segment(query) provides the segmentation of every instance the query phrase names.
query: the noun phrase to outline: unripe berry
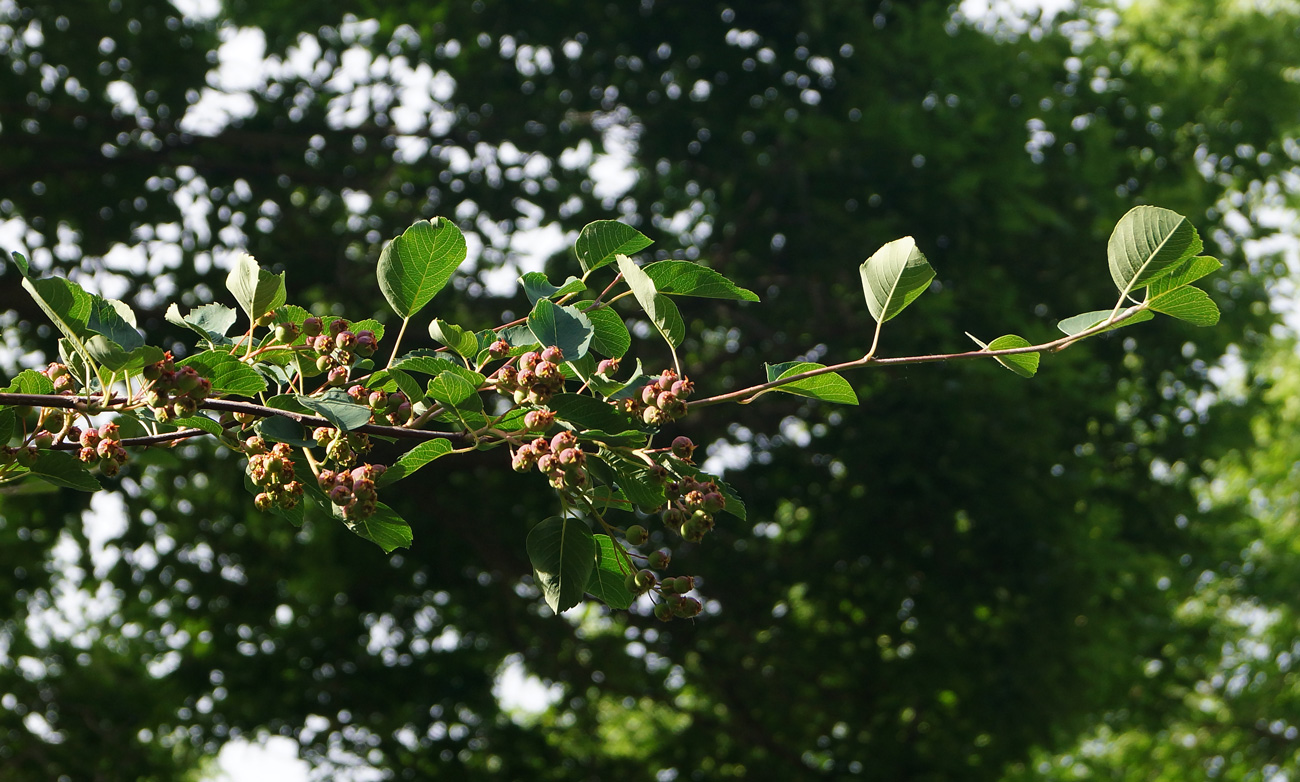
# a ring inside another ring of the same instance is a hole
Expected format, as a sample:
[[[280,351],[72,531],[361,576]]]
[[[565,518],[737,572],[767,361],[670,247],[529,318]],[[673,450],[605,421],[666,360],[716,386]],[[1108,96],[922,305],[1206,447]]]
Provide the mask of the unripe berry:
[[[648,566],[653,569],[658,570],[666,569],[671,562],[671,554],[666,549],[652,552],[648,557]]]
[[[384,390],[377,390],[370,393],[367,400],[369,407],[374,410],[386,410],[388,395]]]
[[[342,506],[347,504],[353,500],[353,493],[348,487],[340,485],[335,485],[329,492],[329,499],[333,504]]]
[[[510,394],[519,388],[518,379],[518,371],[513,367],[507,366],[501,368],[497,374],[496,389],[503,394]]]
[[[254,501],[255,507],[260,511],[267,511],[271,509],[274,503],[274,500],[271,495],[265,492],[263,492],[256,495]]]
[[[673,441],[671,447],[673,455],[685,461],[690,461],[696,446],[690,438],[685,436],[678,436]]]
[[[698,599],[687,597],[678,601],[674,609],[674,614],[679,617],[684,618],[690,618],[698,615],[702,610],[702,605]]]
[[[636,573],[636,584],[639,590],[644,591],[653,587],[657,583],[657,578],[652,571],[643,569]]]
[[[691,591],[694,587],[694,579],[689,576],[680,576],[675,579],[674,590],[679,594],[683,595]]]
[[[372,332],[364,330],[356,333],[356,344],[354,348],[354,353],[362,357],[370,357],[376,352],[378,345],[378,341]]]
[[[36,462],[40,455],[40,449],[32,445],[21,447],[17,450],[16,460],[22,466],[29,467]]]
[[[187,396],[178,398],[173,404],[172,409],[175,417],[180,418],[191,416],[197,412],[198,408],[198,403],[192,398]]]
[[[497,339],[489,346],[488,351],[490,358],[497,360],[501,359],[509,355],[510,349],[510,344],[503,339]]]
[[[630,525],[625,532],[625,537],[628,543],[635,546],[643,545],[648,539],[649,534],[645,527],[640,525]]]
[[[693,511],[702,508],[704,503],[704,494],[697,490],[689,491],[683,498],[682,502],[686,509]]]
[[[327,492],[336,486],[338,482],[338,474],[331,470],[326,469],[321,471],[317,476],[317,482],[320,489]]]
[[[547,410],[529,410],[524,417],[524,425],[528,430],[537,431],[544,431],[548,429],[553,425],[556,415],[553,411]]]
[[[196,401],[201,401],[207,398],[211,393],[212,389],[212,385],[210,380],[206,378],[200,377],[197,384],[189,393],[190,398]]]
[[[236,412],[234,415],[234,420],[244,426],[246,426],[256,420],[256,416],[254,413],[246,412]]]
[[[105,439],[100,441],[96,447],[96,453],[99,458],[104,459],[108,459],[112,458],[113,448],[115,441]]]
[[[342,386],[347,382],[349,374],[349,367],[341,366],[337,366],[329,371],[327,383],[332,386]]]
[[[321,355],[315,360],[314,365],[318,374],[327,371],[334,363],[333,359],[327,355]]]
[[[642,391],[641,398],[642,403],[649,406],[654,406],[658,397],[660,390],[657,384],[652,383],[644,387]]]
[[[620,363],[618,358],[602,359],[598,364],[596,374],[603,376],[608,376],[618,371]]]
[[[663,411],[656,407],[646,407],[642,414],[642,419],[647,425],[658,426],[668,421],[668,417]]]
[[[564,376],[558,365],[549,361],[543,360],[536,365],[534,371],[538,379],[544,382],[549,386],[553,386],[557,381],[562,381]]]
[[[354,384],[348,388],[346,392],[353,401],[363,404],[368,395],[367,390],[362,386],[358,384]]]
[[[75,391],[76,385],[74,378],[70,375],[65,375],[53,380],[54,391],[59,394],[71,393]]]
[[[283,486],[283,492],[280,497],[280,506],[285,509],[290,509],[296,506],[302,498],[304,494],[304,490],[303,486],[300,482],[295,480],[288,483]]]
[[[532,371],[540,359],[539,354],[534,351],[530,351],[523,354],[519,360],[519,367],[521,371]]]
[[[725,508],[725,498],[718,492],[709,492],[704,495],[702,509],[712,514],[718,512]]]
[[[53,434],[47,430],[40,430],[33,435],[31,443],[39,448],[48,449],[53,445],[55,439]]]
[[[563,351],[557,346],[548,346],[541,352],[540,357],[542,361],[549,362],[554,364],[563,361]]]
[[[386,404],[386,411],[390,413],[396,412],[401,406],[409,401],[403,392],[398,391],[393,393],[389,394]]]
[[[678,379],[678,376],[674,369],[669,368],[664,370],[661,376],[657,381],[661,388],[662,389],[670,389],[673,383]]]
[[[258,316],[255,320],[255,325],[264,327],[269,325],[274,322],[276,315],[272,312],[268,312]]]
[[[186,366],[181,368],[175,373],[174,386],[179,393],[186,394],[197,386],[200,377],[197,371],[192,367]]]
[[[664,601],[655,605],[653,611],[655,617],[660,620],[665,622],[671,620],[674,614],[674,608]]]
[[[517,373],[517,382],[521,389],[531,389],[537,384],[537,376],[535,372],[532,368],[527,368],[522,370]]]
[[[580,468],[585,465],[585,453],[578,448],[567,448],[558,453],[557,459],[561,467],[567,471],[573,469]]]
[[[332,428],[322,426],[314,429],[313,434],[313,438],[319,446],[324,446],[332,439],[334,431]]]
[[[86,446],[81,448],[78,454],[79,460],[87,464],[91,464],[99,460],[99,456],[96,447]]]
[[[295,324],[291,322],[287,322],[278,324],[275,329],[275,337],[277,341],[287,344],[293,342],[299,334],[299,327]]]
[[[566,449],[575,447],[577,443],[576,435],[571,431],[565,430],[555,435],[550,442],[550,449],[557,453]]]
[[[685,512],[677,508],[669,508],[662,513],[662,520],[665,525],[671,528],[676,528],[681,526],[687,519]]]
[[[120,428],[118,424],[111,422],[107,422],[99,427],[98,431],[98,435],[100,439],[115,440],[120,439]]]
[[[390,414],[391,418],[398,423],[404,423],[410,420],[412,413],[412,406],[407,402],[402,402],[394,412]]]
[[[321,334],[323,330],[323,324],[321,318],[313,316],[305,319],[302,325],[302,331],[309,337],[313,338]]]
[[[161,362],[153,364],[147,365],[142,369],[142,376],[145,380],[150,382],[158,380],[162,373],[162,369]]]
[[[335,344],[333,337],[329,335],[322,334],[315,339],[313,346],[317,353],[322,356],[328,355],[334,350]]]
[[[694,383],[687,378],[683,377],[672,384],[670,390],[677,395],[679,399],[685,400],[694,392]]]
[[[560,471],[557,457],[554,454],[548,453],[543,455],[538,459],[537,464],[538,470],[547,475]]]
[[[330,336],[336,336],[346,330],[348,325],[347,321],[340,319],[333,319],[328,326],[328,331]]]
[[[339,333],[336,337],[336,346],[340,349],[350,353],[355,349],[357,339],[355,333],[345,330]]]
[[[244,448],[245,452],[251,455],[255,455],[265,453],[266,449],[266,442],[259,436],[254,435],[247,438],[244,442]]]

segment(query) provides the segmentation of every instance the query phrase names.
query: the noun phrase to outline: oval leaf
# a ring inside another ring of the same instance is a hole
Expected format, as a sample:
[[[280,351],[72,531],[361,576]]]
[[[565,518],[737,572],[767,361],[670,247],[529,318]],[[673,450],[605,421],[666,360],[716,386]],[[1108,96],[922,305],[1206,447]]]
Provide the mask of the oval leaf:
[[[622,552],[621,546],[608,535],[598,533],[594,538],[596,545],[596,561],[586,588],[586,591],[612,608],[618,610],[625,610],[632,604],[634,597],[626,585],[626,575],[631,571],[626,554]]]
[[[646,265],[643,270],[653,282],[657,291],[664,294],[734,300],[759,301],[759,297],[753,292],[738,286],[717,271],[690,261],[667,260]]]
[[[1001,364],[1008,369],[1023,377],[1032,377],[1036,374],[1040,361],[1040,355],[1037,351],[1029,353],[1015,354],[993,357]],[[989,350],[993,351],[1029,347],[1032,343],[1025,339],[1016,335],[1004,335],[994,340],[985,347]]]
[[[319,397],[297,395],[298,402],[328,420],[343,431],[353,430],[370,422],[372,412],[370,408],[356,403],[342,389],[332,388]]]
[[[583,228],[575,244],[575,251],[582,267],[585,272],[600,268],[614,261],[617,255],[631,255],[649,246],[654,243],[632,227],[614,220],[604,220],[591,223]]]
[[[352,521],[344,520],[345,526],[358,535],[379,545],[387,554],[398,548],[409,548],[413,538],[409,524],[384,503],[378,503],[375,512],[368,518]]]
[[[266,390],[267,386],[266,382],[255,370],[232,355],[221,351],[203,351],[175,363],[180,366],[190,366],[211,381],[213,393],[224,395],[233,395],[251,397]]]
[[[1133,291],[1146,285],[1169,272],[1183,261],[1196,255],[1202,248],[1202,243],[1195,229],[1186,218],[1170,210],[1151,206],[1139,206],[1129,211],[1117,224],[1109,240],[1107,250],[1110,270],[1114,283],[1121,292]]]
[[[412,474],[429,463],[451,452],[454,448],[447,439],[436,439],[423,442],[406,453],[387,469],[377,482],[379,486],[391,484]]]
[[[556,516],[542,521],[531,530],[527,538],[526,548],[547,605],[558,614],[575,606],[581,601],[595,565],[596,545],[592,532],[584,521],[574,518]]]
[[[872,316],[879,324],[894,317],[924,292],[936,274],[911,237],[905,237],[884,245],[860,266],[860,273],[867,305]]]
[[[769,390],[813,398],[834,403],[857,405],[858,400],[852,387],[846,379],[835,373],[827,373],[770,389]],[[826,365],[810,362],[787,362],[774,365],[770,364],[766,365],[769,382],[817,369],[822,369]]]
[[[614,358],[621,358],[631,347],[631,336],[621,316],[611,308],[603,307],[590,310],[585,313],[593,325],[594,331],[591,349],[600,354]]]
[[[1185,286],[1170,291],[1151,300],[1151,309],[1166,314],[1197,326],[1211,326],[1218,323],[1220,315],[1218,307],[1203,290],[1195,287]]]
[[[586,355],[594,334],[594,326],[586,314],[571,306],[556,305],[547,299],[541,299],[535,305],[527,320],[529,330],[542,345],[552,345],[560,348],[566,360],[576,360]]]
[[[618,255],[617,260],[618,266],[635,298],[650,319],[652,323],[673,349],[677,348],[684,339],[685,327],[677,306],[665,296],[657,292],[654,281],[626,255]]]
[[[1085,313],[1061,320],[1056,326],[1064,333],[1071,336],[1087,330],[1101,323],[1110,317],[1112,310],[1099,310]],[[1142,310],[1125,320],[1111,326],[1099,333],[1103,333],[1121,327],[1150,320],[1154,317],[1150,310]]]
[[[83,491],[96,491],[102,488],[99,482],[81,461],[69,452],[61,451],[42,451],[37,459],[30,466],[31,473],[53,485]]]
[[[377,273],[381,291],[395,312],[403,318],[409,318],[425,306],[446,284],[467,255],[466,242],[459,228],[445,218],[437,217],[430,221],[426,220],[418,221],[384,247],[379,258]]]
[[[232,267],[227,277],[226,285],[251,321],[284,304],[286,296],[284,274],[276,275],[260,268],[256,260],[246,252],[237,252]]]

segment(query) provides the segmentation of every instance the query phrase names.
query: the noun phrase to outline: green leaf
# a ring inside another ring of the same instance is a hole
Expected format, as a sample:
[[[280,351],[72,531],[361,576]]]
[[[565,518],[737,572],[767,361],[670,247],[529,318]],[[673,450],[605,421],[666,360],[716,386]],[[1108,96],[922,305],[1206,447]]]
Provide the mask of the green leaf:
[[[103,487],[85,465],[68,451],[41,451],[39,458],[30,465],[31,473],[53,485],[82,491],[98,491]]]
[[[317,444],[315,440],[309,438],[304,426],[295,421],[283,416],[273,415],[258,422],[254,429],[266,439],[299,447],[315,447]]]
[[[558,614],[575,606],[581,601],[594,567],[597,547],[592,533],[586,523],[579,519],[556,516],[546,519],[535,526],[527,537],[526,548],[538,582],[548,606]]]
[[[1016,354],[1005,356],[994,356],[995,360],[1008,369],[1023,377],[1032,377],[1036,374],[1040,361],[1040,355],[1037,351],[1032,353]],[[967,336],[977,343],[983,349],[992,351],[1028,347],[1032,344],[1027,340],[1016,335],[1004,335],[987,344],[967,332]]]
[[[560,348],[567,360],[577,360],[587,353],[594,334],[594,327],[588,316],[573,307],[556,305],[547,299],[541,299],[535,305],[528,317],[528,328],[542,345],[552,345]]]
[[[1208,256],[1198,256],[1189,259],[1178,265],[1168,274],[1153,281],[1148,288],[1148,299],[1154,298],[1170,291],[1190,284],[1221,269],[1223,265],[1219,260]]]
[[[87,325],[88,329],[107,338],[127,352],[133,351],[144,345],[144,338],[135,327],[136,321],[135,316],[129,305],[117,300],[108,300],[96,295],[91,295],[91,310],[88,317]]]
[[[1085,313],[1061,320],[1056,326],[1064,333],[1071,336],[1087,330],[1101,323],[1111,316],[1112,310],[1099,310]],[[1150,310],[1141,310],[1129,318],[1098,333],[1103,333],[1120,327],[1151,320],[1154,316]]]
[[[200,429],[215,436],[221,435],[224,431],[220,423],[210,417],[199,414],[173,419],[169,422],[179,428],[191,428]]]
[[[237,319],[237,312],[232,308],[218,304],[208,304],[193,309],[186,316],[181,316],[178,306],[173,302],[168,308],[165,314],[165,319],[172,324],[189,329],[215,344],[229,343],[225,336]]]
[[[415,223],[384,247],[379,258],[377,273],[381,291],[399,317],[409,318],[425,306],[449,281],[457,268],[467,257],[466,241],[457,226],[445,218],[437,217],[431,221],[422,220]]]
[[[626,555],[621,553],[621,546],[608,535],[597,534],[593,536],[596,544],[596,558],[594,567],[587,585],[586,591],[612,608],[618,610],[625,610],[632,604],[634,597],[626,585],[626,576],[631,570],[628,564]]]
[[[10,393],[49,395],[54,393],[54,386],[52,381],[45,375],[35,370],[27,369],[21,372],[12,379],[8,387],[3,390]]]
[[[399,369],[406,373],[414,372],[434,376],[450,371],[459,375],[476,388],[481,387],[485,379],[483,375],[434,351],[423,349],[419,349],[406,354],[394,362],[392,369]]]
[[[266,382],[254,369],[230,354],[220,350],[202,351],[177,362],[178,366],[191,366],[203,376],[211,380],[213,393],[225,396],[233,395],[251,397],[266,390],[267,386]]]
[[[75,346],[92,335],[86,325],[91,312],[92,302],[91,296],[77,284],[61,277],[37,278],[23,278],[22,284],[46,315],[64,335],[72,339]]]
[[[446,439],[435,439],[423,442],[401,456],[395,463],[391,465],[379,479],[377,485],[382,486],[390,484],[409,476],[429,463],[453,451],[453,445]]]
[[[409,402],[414,405],[425,398],[424,391],[411,375],[406,372],[401,370],[394,369],[389,371],[391,377],[396,383],[398,388],[407,398]]]
[[[11,407],[0,408],[0,446],[7,445],[12,438],[14,434],[17,422],[15,410]]]
[[[429,334],[435,340],[447,346],[460,355],[467,358],[473,358],[477,355],[479,346],[477,337],[474,333],[440,319],[436,319],[429,325]]]
[[[575,252],[585,273],[600,268],[614,261],[617,255],[631,255],[649,246],[654,243],[632,227],[614,220],[603,220],[591,223],[583,228],[575,244]]]
[[[584,313],[592,323],[594,330],[591,346],[593,351],[612,358],[621,358],[631,347],[631,336],[621,316],[611,308],[604,307],[590,310]]]
[[[656,291],[654,281],[626,255],[618,255],[617,260],[618,266],[634,296],[655,327],[674,349],[681,344],[685,334],[684,323],[676,306],[671,300]]]
[[[655,476],[644,465],[624,459],[612,452],[602,450],[599,460],[604,462],[614,472],[615,482],[629,500],[646,512],[653,512],[662,506],[666,501],[663,487]]]
[[[26,257],[22,254],[14,251],[11,255],[15,264],[18,268],[21,276],[26,277],[30,276],[30,266]]]
[[[827,373],[767,390],[781,392],[842,404],[858,405],[858,399],[849,382],[837,373]],[[826,366],[818,363],[793,361],[766,365],[768,382],[778,380],[812,370],[821,369]]]
[[[890,242],[882,247],[861,265],[860,272],[867,305],[872,316],[879,324],[896,316],[926,290],[936,273],[916,246],[914,239],[910,236]]]
[[[530,304],[535,304],[539,300],[544,298],[557,299],[572,293],[576,293],[586,290],[586,285],[579,278],[570,276],[562,286],[557,287],[551,284],[545,274],[541,272],[529,272],[519,277],[519,281],[529,299]]]
[[[387,554],[398,548],[409,548],[414,536],[408,523],[384,503],[380,502],[371,516],[365,519],[353,521],[344,520],[345,526],[358,535],[379,545]]]
[[[479,411],[483,409],[482,398],[479,394],[476,386],[467,381],[463,376],[454,371],[444,371],[430,381],[428,387],[428,396],[442,404],[458,411]]]
[[[632,417],[617,410],[611,405],[586,395],[566,393],[553,396],[547,403],[548,407],[556,413],[559,419],[570,423],[579,429],[592,429],[618,433],[638,428],[637,423]]]
[[[668,260],[645,265],[644,271],[653,282],[657,291],[663,294],[759,302],[759,297],[751,291],[739,287],[717,271],[690,261]]]
[[[1167,274],[1184,261],[1198,254],[1202,248],[1202,242],[1192,224],[1184,217],[1170,210],[1151,206],[1138,206],[1129,211],[1117,224],[1108,243],[1107,251],[1110,270],[1114,283],[1121,292],[1128,292],[1138,289]]]
[[[226,285],[250,320],[254,320],[284,304],[286,297],[285,274],[276,275],[260,268],[256,260],[246,252],[239,252],[235,254],[232,267],[226,279]]]
[[[1219,322],[1220,312],[1216,304],[1211,300],[1206,292],[1196,287],[1184,286],[1173,290],[1151,299],[1151,309],[1171,316],[1197,326],[1212,326]]]
[[[328,420],[338,428],[344,431],[350,431],[370,422],[372,412],[369,407],[357,404],[342,389],[332,388],[327,390],[319,397],[297,395],[298,402]]]

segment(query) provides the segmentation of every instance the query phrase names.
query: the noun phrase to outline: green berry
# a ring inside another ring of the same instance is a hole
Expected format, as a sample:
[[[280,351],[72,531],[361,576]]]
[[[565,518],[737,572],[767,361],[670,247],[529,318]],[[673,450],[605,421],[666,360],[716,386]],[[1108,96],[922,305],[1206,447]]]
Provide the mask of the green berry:
[[[633,525],[628,527],[625,533],[625,537],[628,543],[632,545],[637,546],[644,544],[648,539],[648,531],[644,526],[638,525]]]

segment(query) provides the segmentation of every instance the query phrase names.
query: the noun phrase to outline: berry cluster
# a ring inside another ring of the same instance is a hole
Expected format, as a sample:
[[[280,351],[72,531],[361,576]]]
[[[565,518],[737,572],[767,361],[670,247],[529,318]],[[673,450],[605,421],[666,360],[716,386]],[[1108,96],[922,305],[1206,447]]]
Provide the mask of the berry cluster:
[[[669,501],[669,507],[662,512],[662,519],[665,525],[678,531],[685,540],[698,543],[715,526],[714,515],[725,507],[725,500],[713,481],[699,482],[688,476],[677,481],[671,481],[665,484],[665,493]]]
[[[350,470],[322,470],[317,477],[318,485],[327,495],[333,504],[340,507],[344,518],[350,521],[356,521],[371,517],[377,508],[377,493],[376,480],[387,470],[383,464],[363,464]]]
[[[409,421],[412,415],[412,407],[406,396],[400,390],[391,393],[381,390],[369,390],[358,384],[354,384],[347,391],[348,395],[358,403],[369,406],[373,412],[373,419],[377,424],[402,425]]]
[[[56,362],[50,364],[41,372],[53,382],[55,394],[70,394],[76,391],[76,383],[74,378],[66,365]]]
[[[82,447],[77,455],[81,462],[91,465],[98,464],[102,474],[108,477],[116,475],[120,468],[128,459],[128,453],[120,442],[119,425],[110,422],[102,425],[97,429],[88,429],[77,434],[77,440]],[[40,440],[41,433],[37,433]]]
[[[563,361],[563,354],[560,348],[551,345],[540,352],[530,351],[520,356],[518,369],[511,366],[502,367],[497,374],[496,388],[501,393],[512,397],[516,404],[544,405],[554,394],[563,389],[565,377],[559,364]]]
[[[301,329],[306,347],[317,355],[314,364],[303,368],[313,374],[328,373],[328,385],[341,386],[347,382],[354,361],[372,356],[377,351],[378,341],[372,330],[349,331],[348,322],[342,319],[334,319],[326,327],[321,318],[312,316],[303,321]],[[287,342],[297,338],[298,327],[291,323],[280,323],[275,330],[277,338]],[[314,373],[309,369],[314,365]]]
[[[680,376],[671,368],[663,371],[660,376],[654,379],[643,387],[639,396],[621,400],[621,408],[630,415],[639,415],[646,424],[656,426],[684,417],[687,411],[686,401],[694,391],[694,383],[685,376]]]
[[[355,462],[358,454],[364,455],[370,452],[373,446],[369,436],[363,433],[351,432],[346,432],[328,427],[318,427],[313,432],[313,438],[318,445],[326,448],[326,460],[339,467],[349,467]]]
[[[198,409],[199,403],[208,397],[212,390],[212,384],[207,378],[203,378],[193,367],[183,366],[178,368],[174,365],[172,353],[167,352],[161,361],[144,367],[142,373],[145,380],[151,383],[145,401],[158,421],[166,422],[174,418],[181,418],[193,415]]]
[[[689,576],[669,577],[659,580],[653,571],[646,569],[626,575],[625,585],[634,595],[641,595],[651,591],[657,592],[662,599],[654,605],[654,616],[662,621],[668,621],[674,618],[690,618],[698,615],[702,609],[702,603],[698,599],[686,596],[695,586],[695,579]]]
[[[295,479],[294,465],[291,459],[292,446],[284,443],[277,443],[268,450],[262,437],[254,436],[245,440],[244,449],[249,455],[247,470],[250,479],[261,491],[254,497],[254,504],[259,510],[266,511],[276,505],[285,509],[293,508],[301,500],[304,490],[303,484]]]
[[[512,468],[518,472],[525,472],[535,467],[548,478],[552,487],[558,489],[576,489],[587,485],[586,464],[587,455],[581,448],[573,432],[565,430],[557,434],[549,441],[544,437],[539,437],[515,450],[512,459]]]

